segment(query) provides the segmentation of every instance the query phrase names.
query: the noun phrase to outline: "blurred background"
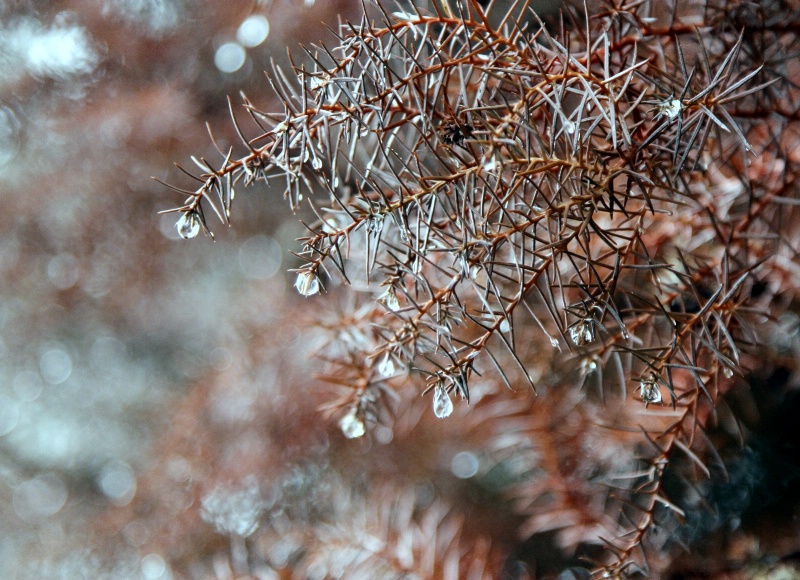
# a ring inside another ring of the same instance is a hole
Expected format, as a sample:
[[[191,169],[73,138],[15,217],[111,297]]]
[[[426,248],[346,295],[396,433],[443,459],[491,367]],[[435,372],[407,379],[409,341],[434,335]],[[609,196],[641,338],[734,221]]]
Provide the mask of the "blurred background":
[[[225,375],[216,410],[219,423],[228,424],[245,414],[256,392],[277,393],[279,353],[264,353],[256,365],[249,357],[252,333],[272,329],[291,342],[293,330],[275,322],[285,307],[290,249],[303,230],[278,197],[265,198],[265,188],[240,196],[232,230],[221,231],[215,244],[207,238],[188,243],[177,236],[174,215],[160,216],[156,213],[183,201],[150,177],[187,185],[172,162],[189,163],[190,153],[216,160],[204,123],[209,122],[221,144],[232,137],[225,96],[247,91],[255,103],[264,103],[270,58],[287,65],[287,48],[321,40],[340,14],[356,15],[350,1],[299,1],[80,0],[0,2],[0,329],[0,578],[98,578],[108,563],[94,553],[97,544],[86,535],[99,513],[128,506],[137,495],[140,477],[154,463],[159,437],[174,427],[177,407],[199,385]],[[158,554],[142,562],[148,529],[144,524],[127,530],[134,537],[111,577],[169,578],[170,568]],[[177,482],[188,480],[185,463],[170,456]]]
[[[599,409],[581,403],[580,389],[552,389],[547,406],[533,405],[531,396],[476,382],[471,410],[457,409],[453,421],[437,421],[413,388],[390,426],[380,425],[358,441],[345,440],[335,417],[319,412],[336,394],[315,378],[321,366],[311,355],[323,340],[307,321],[323,322],[352,308],[347,295],[304,299],[292,288],[295,241],[305,231],[279,194],[260,184],[238,194],[230,229],[216,228],[217,238],[179,239],[175,214],[158,215],[184,200],[151,178],[190,188],[191,182],[173,163],[191,168],[190,154],[220,163],[205,126],[207,122],[222,148],[237,141],[225,97],[239,103],[241,90],[262,110],[275,108],[263,71],[291,64],[286,49],[331,39],[340,19],[360,19],[360,3],[349,0],[115,0],[0,1],[0,526],[0,579],[92,579],[407,577],[397,571],[416,569],[419,577],[543,577],[571,564],[577,545],[598,539],[597,521],[580,519],[589,511],[603,519],[603,499],[583,483],[632,459],[627,435],[600,433]],[[800,511],[793,501],[791,510],[775,510],[782,533],[761,535],[761,548],[749,536],[709,551],[711,561],[722,551],[744,559],[764,548],[777,555],[796,552]],[[725,509],[695,525],[691,533],[704,534],[730,525],[747,507],[759,484],[750,475],[717,493]],[[764,472],[765,455],[756,450],[735,458],[743,473]],[[800,352],[797,316],[784,323],[787,358]],[[581,377],[554,369],[551,384],[580,385]],[[755,407],[746,388],[735,389],[744,416]],[[549,361],[552,352],[532,353]]]

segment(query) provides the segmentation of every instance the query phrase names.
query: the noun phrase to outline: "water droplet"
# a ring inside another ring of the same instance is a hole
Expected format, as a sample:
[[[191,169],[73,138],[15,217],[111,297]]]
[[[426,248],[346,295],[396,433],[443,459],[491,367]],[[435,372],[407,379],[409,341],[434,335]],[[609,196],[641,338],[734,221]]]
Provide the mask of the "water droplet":
[[[186,212],[181,217],[176,224],[176,227],[179,234],[183,239],[190,239],[196,237],[200,230],[200,222],[199,218],[195,212]]]
[[[567,133],[571,135],[575,133],[576,127],[575,123],[572,123],[574,122],[567,120],[564,125],[564,128]]]
[[[593,342],[595,337],[595,328],[592,319],[586,318],[581,321],[570,329],[570,337],[573,343],[577,346],[581,346]]]
[[[433,405],[434,414],[439,418],[445,418],[451,415],[453,409],[453,405],[446,388],[442,385],[437,385],[434,390]]]
[[[381,302],[388,308],[392,311],[398,311],[400,308],[400,304],[394,288],[390,286],[377,300]]]
[[[352,410],[340,420],[339,425],[345,437],[351,439],[362,437],[365,433],[365,427],[363,421],[358,417],[356,408]]]
[[[378,369],[382,376],[389,377],[395,374],[395,366],[391,356],[387,353],[383,360],[380,364]]]
[[[321,160],[318,157],[314,156],[312,160],[312,166],[315,170],[319,170],[321,169],[323,164]]]
[[[310,271],[301,271],[298,275],[295,283],[295,287],[302,296],[310,296],[319,293],[319,282],[316,274]]]
[[[500,323],[499,328],[500,332],[504,333],[508,333],[510,331],[511,327],[508,319],[504,318]]]
[[[658,385],[658,381],[655,375],[651,373],[649,377],[641,380],[639,389],[643,402],[647,405],[654,403],[662,403],[662,396],[660,388]]]
[[[730,378],[732,377],[734,373],[732,369],[730,367],[724,366],[722,370],[723,374],[726,378]]]
[[[550,342],[552,346],[557,348],[559,345],[559,341],[555,338],[551,337],[550,340]]]

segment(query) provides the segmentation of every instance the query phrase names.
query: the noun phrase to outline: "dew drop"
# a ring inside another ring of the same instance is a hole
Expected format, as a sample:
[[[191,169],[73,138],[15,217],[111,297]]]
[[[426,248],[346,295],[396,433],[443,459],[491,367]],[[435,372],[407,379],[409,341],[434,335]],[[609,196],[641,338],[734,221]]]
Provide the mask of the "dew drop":
[[[362,437],[365,433],[365,427],[363,422],[357,415],[356,409],[353,409],[339,421],[339,425],[345,437],[351,439]]]
[[[453,404],[445,387],[441,385],[437,385],[434,390],[433,407],[435,415],[439,418],[445,418],[450,416],[453,410]]]
[[[662,403],[662,394],[656,378],[652,373],[649,377],[641,380],[639,389],[641,397],[645,405]]]
[[[559,345],[559,341],[555,338],[551,337],[550,340],[550,342],[552,346],[557,348]]]
[[[569,134],[571,135],[575,133],[576,127],[575,123],[571,121],[567,121],[564,125],[565,131]]]
[[[508,333],[511,329],[509,321],[506,317],[500,322],[499,329],[502,333]]]
[[[390,286],[383,295],[382,295],[377,299],[381,302],[390,310],[394,312],[400,310],[400,305],[399,300],[393,287]]]
[[[183,239],[190,239],[196,237],[200,230],[200,222],[198,216],[193,212],[188,212],[183,214],[176,224],[176,227],[179,234]]]
[[[724,376],[727,378],[731,378],[734,374],[733,370],[729,367],[725,366],[722,371]]]
[[[378,369],[382,376],[389,377],[395,374],[395,366],[391,356],[387,353],[384,358],[380,364]]]
[[[313,169],[318,170],[322,169],[322,162],[318,157],[314,156],[312,160],[312,165]]]
[[[294,286],[302,296],[310,296],[319,293],[319,282],[315,274],[310,271],[301,271],[298,275]]]

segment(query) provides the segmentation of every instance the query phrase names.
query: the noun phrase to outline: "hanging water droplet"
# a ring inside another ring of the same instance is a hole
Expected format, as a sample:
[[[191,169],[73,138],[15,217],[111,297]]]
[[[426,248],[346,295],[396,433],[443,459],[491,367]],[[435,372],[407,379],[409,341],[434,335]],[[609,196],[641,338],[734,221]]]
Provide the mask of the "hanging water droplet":
[[[302,296],[310,296],[319,292],[319,282],[317,277],[312,271],[301,271],[298,275],[294,286]]]
[[[732,377],[734,373],[732,369],[730,367],[724,366],[722,370],[723,374],[726,378],[730,378]]]
[[[570,328],[570,336],[573,343],[577,346],[581,346],[593,342],[595,337],[595,329],[593,321],[590,317],[582,320],[577,324]]]
[[[319,170],[321,169],[323,164],[321,160],[316,156],[314,156],[312,160],[312,166],[315,170]]]
[[[377,300],[381,302],[388,308],[392,311],[397,311],[400,309],[400,305],[399,300],[393,287],[390,286]]]
[[[510,331],[511,327],[508,318],[505,318],[500,322],[499,329],[502,333],[506,333]]]
[[[362,420],[358,417],[356,408],[352,410],[340,420],[339,425],[345,437],[351,439],[362,437],[365,433],[365,426]]]
[[[552,337],[550,339],[551,346],[556,347],[556,349],[559,345],[559,341],[556,338]]]
[[[395,374],[395,366],[391,356],[387,353],[382,361],[379,366],[378,369],[382,376],[389,377]]]
[[[176,224],[176,227],[179,234],[183,239],[188,239],[196,237],[200,230],[200,220],[196,213],[191,211],[183,214]]]
[[[434,390],[433,405],[434,414],[439,418],[445,418],[451,415],[453,409],[453,405],[446,388],[442,385],[437,385]]]
[[[652,403],[662,403],[662,396],[657,377],[652,372],[649,377],[641,380],[639,389],[641,397],[646,406]]]
[[[571,121],[567,120],[564,125],[564,128],[567,133],[571,135],[575,133],[576,127],[575,123]]]

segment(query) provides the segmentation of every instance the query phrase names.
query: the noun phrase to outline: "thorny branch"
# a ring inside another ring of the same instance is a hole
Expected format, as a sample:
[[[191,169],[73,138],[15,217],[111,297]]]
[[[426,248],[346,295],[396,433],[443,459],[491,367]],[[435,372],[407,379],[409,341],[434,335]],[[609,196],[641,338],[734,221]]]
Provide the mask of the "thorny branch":
[[[231,103],[231,117],[246,154],[217,148],[223,160],[218,170],[207,160],[191,158],[200,170],[195,191],[171,187],[187,197],[182,205],[166,211],[181,213],[177,228],[185,238],[211,232],[205,217],[209,209],[228,225],[235,187],[279,179],[292,209],[299,210],[307,200],[315,218],[302,242],[296,287],[306,297],[343,281],[372,293],[358,313],[359,330],[325,356],[342,369],[344,396],[332,406],[344,412],[343,428],[348,436],[360,436],[380,414],[380,399],[404,376],[424,376],[438,417],[451,415],[453,392],[468,401],[475,376],[493,367],[509,389],[535,384],[519,344],[543,335],[553,348],[624,369],[644,407],[663,403],[662,387],[677,414],[670,425],[652,421],[644,428],[656,449],[646,483],[625,490],[634,509],[630,529],[608,540],[610,559],[598,563],[597,573],[620,575],[648,564],[637,556],[662,504],[679,515],[681,510],[664,497],[661,479],[676,449],[694,454],[695,434],[719,398],[727,378],[740,369],[742,349],[755,339],[746,292],[776,247],[775,199],[791,199],[790,185],[770,189],[751,170],[755,156],[776,156],[776,140],[751,142],[760,112],[788,110],[767,62],[743,62],[743,32],[724,27],[725,18],[711,7],[682,22],[677,2],[665,17],[646,2],[607,2],[607,9],[583,20],[586,24],[554,34],[523,4],[493,24],[478,3],[447,3],[445,12],[414,5],[411,12],[391,12],[382,4],[356,24],[343,23],[333,45],[308,48],[306,61],[289,72],[275,67],[270,79],[283,112],[263,112],[244,96],[244,111],[258,135],[248,139]],[[721,43],[708,44],[699,31],[716,30]]]

